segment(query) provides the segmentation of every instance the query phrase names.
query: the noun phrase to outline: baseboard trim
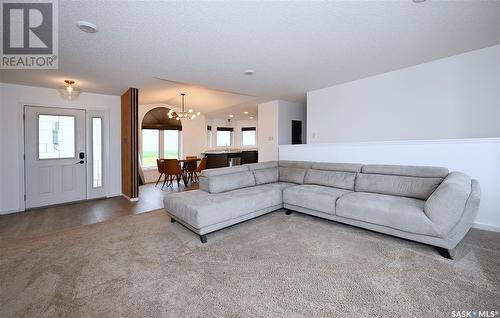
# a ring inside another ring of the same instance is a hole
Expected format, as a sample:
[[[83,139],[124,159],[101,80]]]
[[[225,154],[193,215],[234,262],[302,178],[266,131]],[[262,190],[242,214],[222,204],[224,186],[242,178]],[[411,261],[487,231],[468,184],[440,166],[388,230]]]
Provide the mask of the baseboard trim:
[[[122,196],[124,195],[121,193],[114,193],[106,195],[106,198],[110,198]]]
[[[487,230],[487,231],[500,232],[500,226],[498,226],[482,223],[474,222],[472,227],[476,229]]]
[[[11,214],[19,212],[23,212],[19,209],[12,209],[10,210],[4,210],[0,211],[0,215],[4,215]]]
[[[136,202],[140,199],[138,198],[131,198],[124,194],[121,195],[126,198],[128,200],[132,202]]]

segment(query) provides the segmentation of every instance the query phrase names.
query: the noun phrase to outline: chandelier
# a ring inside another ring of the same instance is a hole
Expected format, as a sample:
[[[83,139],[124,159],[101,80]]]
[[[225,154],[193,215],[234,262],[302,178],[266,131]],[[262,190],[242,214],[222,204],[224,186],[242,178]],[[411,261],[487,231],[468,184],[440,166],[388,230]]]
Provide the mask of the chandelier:
[[[185,111],[185,106],[184,101],[186,93],[182,93],[181,96],[182,105],[182,109],[181,112],[177,112],[175,113],[171,108],[168,113],[168,117],[172,119],[174,116],[176,120],[180,120],[184,118],[187,119],[193,120],[194,119],[202,113],[198,112],[194,113],[193,109],[188,109],[188,111]]]

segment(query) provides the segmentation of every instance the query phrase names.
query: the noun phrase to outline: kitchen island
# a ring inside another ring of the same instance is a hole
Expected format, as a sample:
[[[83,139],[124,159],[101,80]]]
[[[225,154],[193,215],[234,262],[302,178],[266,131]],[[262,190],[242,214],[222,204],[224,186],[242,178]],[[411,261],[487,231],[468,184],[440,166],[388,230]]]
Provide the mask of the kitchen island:
[[[231,159],[236,158],[240,158],[240,164],[254,163],[258,162],[258,150],[249,149],[251,150],[232,150],[212,151],[208,151],[202,154],[207,157],[207,169],[224,167],[228,167],[231,163]]]

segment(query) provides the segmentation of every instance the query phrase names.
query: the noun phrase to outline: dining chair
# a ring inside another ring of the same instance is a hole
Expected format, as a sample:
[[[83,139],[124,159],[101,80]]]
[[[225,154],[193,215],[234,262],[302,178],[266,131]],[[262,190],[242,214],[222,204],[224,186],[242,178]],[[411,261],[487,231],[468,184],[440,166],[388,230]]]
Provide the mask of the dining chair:
[[[160,174],[158,179],[155,185],[155,187],[157,186],[161,178],[164,173],[164,163],[165,159],[156,159],[157,167],[158,171]]]
[[[193,161],[186,162],[185,170],[187,174],[188,182],[189,180],[193,182],[194,182],[194,174],[196,173],[197,167],[197,161],[196,163],[197,156],[186,156],[186,159],[189,160],[195,160]]]
[[[177,183],[178,188],[182,177],[183,173],[179,161],[176,159],[164,159],[164,169],[165,179],[161,189],[163,189],[168,180],[168,182],[167,186],[172,188],[173,184],[173,179],[175,176]]]
[[[206,156],[202,158],[199,164],[194,173],[194,177],[195,177],[197,183],[199,180],[199,175],[202,171],[206,169],[207,162],[207,158]]]

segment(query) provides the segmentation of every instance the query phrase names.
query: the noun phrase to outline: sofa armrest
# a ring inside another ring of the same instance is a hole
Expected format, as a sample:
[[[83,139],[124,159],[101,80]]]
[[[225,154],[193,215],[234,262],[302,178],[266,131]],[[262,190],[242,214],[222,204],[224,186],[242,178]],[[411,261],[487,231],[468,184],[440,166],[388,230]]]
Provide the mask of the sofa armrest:
[[[424,206],[424,212],[433,224],[435,229],[442,237],[446,236],[461,219],[463,215],[467,201],[471,193],[472,185],[471,178],[466,174],[459,172],[453,172],[448,175],[438,187],[431,195],[426,202]]]

